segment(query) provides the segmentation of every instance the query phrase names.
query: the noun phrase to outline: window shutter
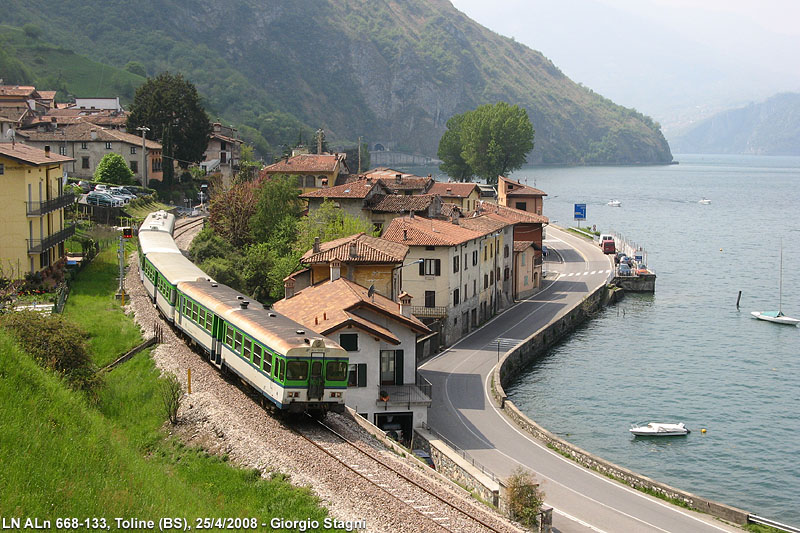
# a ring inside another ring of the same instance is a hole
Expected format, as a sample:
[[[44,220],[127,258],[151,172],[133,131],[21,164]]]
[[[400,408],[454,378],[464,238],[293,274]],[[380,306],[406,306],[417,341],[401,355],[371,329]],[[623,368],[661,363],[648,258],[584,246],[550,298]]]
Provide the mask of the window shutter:
[[[404,352],[403,350],[395,350],[395,385],[400,385],[404,384],[403,360]]]
[[[357,387],[367,387],[367,364],[363,363],[357,364]]]
[[[425,260],[422,258],[420,258],[419,269],[419,274],[420,276],[424,276],[425,274]]]
[[[441,260],[439,259],[435,259],[435,275],[437,276],[441,275]]]

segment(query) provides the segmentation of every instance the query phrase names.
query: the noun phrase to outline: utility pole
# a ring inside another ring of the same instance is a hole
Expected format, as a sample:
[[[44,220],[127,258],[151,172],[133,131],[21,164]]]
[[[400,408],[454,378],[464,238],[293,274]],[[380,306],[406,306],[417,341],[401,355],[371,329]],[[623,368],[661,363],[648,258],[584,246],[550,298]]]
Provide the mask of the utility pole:
[[[358,139],[358,174],[361,174],[362,170],[361,154],[362,146],[362,136],[359,136]]]
[[[141,131],[142,137],[142,183],[143,187],[147,188],[147,172],[146,153],[145,136],[146,132],[150,131],[149,127],[141,126],[136,128],[139,131]]]
[[[124,271],[125,265],[125,242],[124,237],[120,234],[119,241],[118,253],[119,263],[119,285],[116,297],[121,299],[123,306],[125,300],[124,279],[125,275]]]

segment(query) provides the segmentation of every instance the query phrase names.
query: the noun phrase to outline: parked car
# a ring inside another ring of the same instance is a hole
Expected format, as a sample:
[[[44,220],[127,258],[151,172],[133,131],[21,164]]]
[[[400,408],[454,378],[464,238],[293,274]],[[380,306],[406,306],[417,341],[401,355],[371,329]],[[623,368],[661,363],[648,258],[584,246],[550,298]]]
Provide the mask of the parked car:
[[[123,205],[122,200],[114,197],[106,192],[91,191],[93,192],[88,193],[86,197],[87,204],[108,207],[118,207]]]
[[[600,245],[604,254],[613,254],[616,252],[615,243],[613,239],[605,240],[601,241]]]
[[[104,184],[96,184],[93,190],[95,191],[108,192],[108,186]]]
[[[87,193],[92,190],[92,184],[89,182],[82,180],[81,180],[76,183],[77,186],[81,188],[84,193]]]
[[[411,451],[413,454],[430,467],[434,469],[436,468],[434,463],[429,453],[423,450],[419,449],[415,449]]]
[[[113,195],[122,198],[127,198],[128,201],[135,199],[136,195],[131,193],[122,187],[113,187],[108,190]]]
[[[630,267],[627,263],[620,262],[618,269],[618,272],[620,276],[628,276],[632,275],[632,271]]]

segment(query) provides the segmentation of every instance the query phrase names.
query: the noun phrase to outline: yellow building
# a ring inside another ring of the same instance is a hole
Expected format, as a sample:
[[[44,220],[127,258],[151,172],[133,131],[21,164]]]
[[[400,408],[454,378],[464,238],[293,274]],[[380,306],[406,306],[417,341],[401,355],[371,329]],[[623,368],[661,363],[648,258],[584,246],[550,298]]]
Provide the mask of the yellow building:
[[[73,159],[18,143],[0,143],[0,206],[0,276],[10,279],[18,279],[29,273],[36,273],[53,264],[64,255],[64,241],[74,234],[76,227],[65,225],[64,208],[74,202],[74,195],[63,193],[62,164],[74,161]]]
[[[427,194],[438,194],[444,203],[451,203],[456,205],[464,212],[473,211],[477,209],[480,198],[480,189],[476,183],[448,182],[435,182],[429,190]]]

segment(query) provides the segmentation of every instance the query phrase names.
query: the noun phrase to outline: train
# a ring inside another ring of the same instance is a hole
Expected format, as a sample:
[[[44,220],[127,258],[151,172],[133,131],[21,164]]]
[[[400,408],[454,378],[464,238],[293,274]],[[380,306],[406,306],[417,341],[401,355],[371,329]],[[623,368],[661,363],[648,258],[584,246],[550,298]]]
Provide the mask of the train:
[[[344,412],[348,373],[348,354],[341,346],[281,314],[256,303],[234,289],[212,279],[182,254],[174,241],[175,216],[163,210],[148,214],[138,231],[138,242],[140,279],[153,304],[165,318],[205,355],[209,362],[221,371],[234,373],[281,412],[323,415],[328,412]]]

